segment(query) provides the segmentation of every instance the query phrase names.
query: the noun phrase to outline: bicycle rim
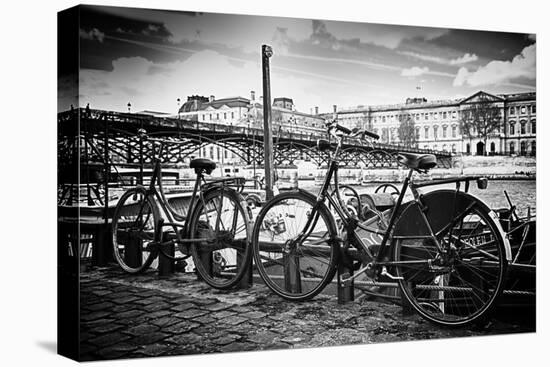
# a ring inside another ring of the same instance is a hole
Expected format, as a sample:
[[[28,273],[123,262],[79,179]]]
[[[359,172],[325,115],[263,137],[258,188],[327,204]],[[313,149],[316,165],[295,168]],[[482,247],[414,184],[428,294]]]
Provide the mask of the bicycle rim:
[[[228,189],[219,190],[207,193],[203,201],[199,199],[190,224],[190,238],[197,238],[204,239],[200,242],[191,244],[191,249],[196,271],[205,282],[214,288],[225,289],[235,286],[241,279],[251,264],[251,250],[249,244],[249,238],[251,217],[248,210],[244,207],[237,193]]]
[[[411,262],[394,265],[398,276],[403,277],[399,282],[400,287],[406,298],[417,312],[425,318],[435,323],[447,326],[459,326],[473,322],[487,315],[502,291],[506,270],[505,250],[502,237],[493,219],[478,205],[474,205],[457,219],[438,239],[446,252],[439,251],[430,236],[418,239],[400,239],[395,243],[394,258],[396,262]]]
[[[147,195],[145,190],[135,188],[129,190],[122,196],[117,204],[113,217],[112,229],[114,257],[122,269],[129,273],[138,273],[147,269],[156,257],[158,252],[151,244],[156,241],[155,237],[159,216],[157,209],[152,199]]]
[[[283,298],[291,300],[305,300],[310,299],[320,292],[333,278],[336,268],[338,249],[332,240],[336,230],[326,207],[320,207],[314,214],[313,209],[316,200],[299,193],[284,193],[272,199],[258,215],[254,228],[252,239],[255,263],[259,273],[265,283],[270,289]],[[305,227],[311,215],[315,215],[309,228]],[[307,234],[299,240],[299,234],[305,230]]]

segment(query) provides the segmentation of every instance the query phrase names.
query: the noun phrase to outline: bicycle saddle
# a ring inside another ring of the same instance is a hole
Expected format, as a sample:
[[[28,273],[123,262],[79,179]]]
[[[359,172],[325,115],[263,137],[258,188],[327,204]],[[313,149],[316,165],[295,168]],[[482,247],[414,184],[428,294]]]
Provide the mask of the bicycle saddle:
[[[191,160],[190,164],[190,168],[195,168],[195,173],[199,174],[200,170],[204,170],[206,174],[211,174],[211,173],[216,167],[216,163],[209,159],[205,158],[199,158]]]
[[[433,168],[437,165],[436,157],[432,154],[418,154],[412,153],[398,152],[398,158],[399,162],[403,164],[409,168],[414,169],[427,170]]]

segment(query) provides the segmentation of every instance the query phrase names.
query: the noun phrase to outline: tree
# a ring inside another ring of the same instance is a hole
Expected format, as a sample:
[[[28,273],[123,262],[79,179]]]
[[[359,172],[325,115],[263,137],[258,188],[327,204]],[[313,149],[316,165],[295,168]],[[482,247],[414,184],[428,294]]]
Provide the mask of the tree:
[[[484,141],[484,148],[483,155],[486,155],[487,151],[487,139],[491,134],[500,130],[502,124],[502,120],[499,106],[486,95],[481,94],[476,102],[471,104],[465,109],[461,111],[460,124],[461,132],[470,139],[478,137]]]
[[[398,130],[398,136],[401,143],[406,146],[411,147],[416,146],[417,142],[417,137],[413,115],[406,113],[402,119],[401,118],[400,124]]]

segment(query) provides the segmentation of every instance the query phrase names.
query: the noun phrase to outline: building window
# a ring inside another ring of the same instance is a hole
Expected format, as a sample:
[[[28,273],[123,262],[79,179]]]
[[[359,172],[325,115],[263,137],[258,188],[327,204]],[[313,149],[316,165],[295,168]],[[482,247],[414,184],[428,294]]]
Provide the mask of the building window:
[[[224,158],[227,159],[228,157],[228,150],[226,149],[224,149]]]
[[[520,155],[525,155],[526,153],[526,142],[524,141],[523,140],[520,144]]]
[[[438,116],[437,112],[433,114],[433,117],[436,121],[438,117],[436,116]]]
[[[496,147],[494,142],[491,142],[490,149],[491,153],[493,153],[494,155]]]
[[[227,118],[227,113],[224,112],[223,117],[224,115],[224,120],[228,119]]]
[[[531,108],[531,113],[535,114],[536,112],[536,105],[532,105]]]
[[[443,126],[442,129],[442,137],[445,138],[447,137],[447,126]]]
[[[447,145],[445,144],[443,144],[442,149],[444,152],[447,152]]]
[[[385,123],[386,121],[386,117],[384,116],[382,116],[382,123]]]
[[[216,116],[216,120],[219,120],[220,116],[219,118],[219,113],[217,113]]]
[[[470,145],[468,142],[466,145],[466,154],[470,154]]]
[[[536,155],[536,141],[532,141],[531,146],[531,153],[532,155]]]
[[[532,134],[536,134],[536,120],[531,120],[531,132]]]
[[[510,115],[515,115],[515,107],[510,107]]]
[[[454,111],[452,113],[452,118],[455,119],[456,119],[457,115],[457,113],[458,112]]]
[[[212,114],[209,114],[209,119],[211,122],[212,118]]]
[[[429,128],[430,127],[426,126],[424,128],[425,132],[424,130],[424,137],[425,139],[429,139]]]
[[[521,114],[525,114],[526,110],[526,107],[525,106],[521,106]]]
[[[443,112],[443,119],[446,119],[447,117],[447,112]]]
[[[201,116],[203,117],[203,121],[206,121],[206,115],[204,114]]]
[[[521,121],[520,124],[520,134],[526,134],[526,123],[525,121]]]
[[[515,123],[513,122],[510,123],[510,129],[509,127],[510,133],[510,135],[515,135]]]
[[[434,140],[437,140],[438,136],[438,126],[436,125],[437,126],[433,126],[434,138]]]
[[[456,144],[452,144],[452,153],[455,154],[456,154],[457,150],[456,152]]]
[[[231,119],[234,119],[234,112],[231,112]]]
[[[456,138],[457,133],[457,129],[456,125],[453,125],[452,128],[452,137],[455,138]]]
[[[514,142],[510,142],[510,146],[509,144],[510,149],[509,150],[510,154],[514,154],[515,152],[515,144]]]
[[[425,120],[428,120],[428,115],[429,117],[428,113],[426,113],[424,114]]]
[[[382,140],[385,142],[389,141],[388,140],[388,130],[387,128],[383,128],[382,131]]]

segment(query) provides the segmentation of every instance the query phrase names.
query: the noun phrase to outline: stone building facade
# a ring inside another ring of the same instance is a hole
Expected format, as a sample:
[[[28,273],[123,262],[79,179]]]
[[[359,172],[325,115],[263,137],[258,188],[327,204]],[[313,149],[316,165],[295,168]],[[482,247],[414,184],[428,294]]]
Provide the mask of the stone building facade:
[[[403,121],[413,121],[417,143],[416,147],[451,152],[455,154],[524,155],[536,155],[536,93],[523,93],[494,95],[481,91],[462,99],[429,101],[424,98],[408,98],[405,103],[392,105],[361,106],[337,111],[338,119],[341,124],[351,128],[356,127],[368,128],[379,134],[382,142],[400,144],[398,129]],[[485,138],[474,136],[469,136],[461,131],[461,119],[466,111],[473,105],[488,101],[499,110],[501,120],[500,129],[492,132]]]

